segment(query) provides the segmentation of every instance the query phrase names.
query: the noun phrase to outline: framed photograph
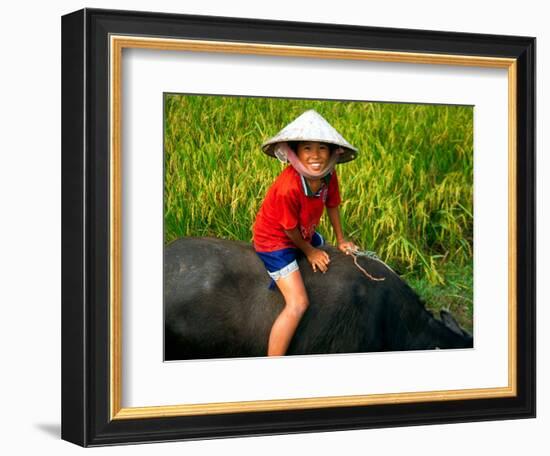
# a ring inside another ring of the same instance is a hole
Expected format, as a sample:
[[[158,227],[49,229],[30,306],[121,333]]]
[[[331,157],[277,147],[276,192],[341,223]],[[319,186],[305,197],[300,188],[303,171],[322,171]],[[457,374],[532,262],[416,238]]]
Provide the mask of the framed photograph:
[[[432,349],[473,348],[473,172],[473,106],[439,105],[230,96],[170,93],[164,95],[164,339],[165,361],[295,355],[341,354]],[[299,251],[286,233],[297,226],[308,246]],[[305,284],[307,301],[298,305],[292,275]],[[440,319],[430,315],[406,283],[423,293],[430,309],[441,315]],[[296,117],[272,138],[266,139],[264,131],[276,131],[275,123]],[[359,249],[359,245],[374,248],[379,255]],[[289,323],[299,322],[294,332],[287,330]],[[299,315],[300,305],[308,310]],[[345,240],[348,231],[354,241]]]
[[[62,17],[62,438],[83,446],[535,417],[535,38],[86,9]]]

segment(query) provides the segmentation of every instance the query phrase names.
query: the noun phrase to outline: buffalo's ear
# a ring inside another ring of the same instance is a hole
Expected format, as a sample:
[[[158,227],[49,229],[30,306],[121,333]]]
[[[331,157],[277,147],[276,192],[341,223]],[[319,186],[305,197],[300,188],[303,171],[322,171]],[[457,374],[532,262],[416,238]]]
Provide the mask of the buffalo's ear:
[[[441,310],[440,313],[440,318],[447,328],[461,336],[464,335],[464,332],[459,325],[450,312],[449,312],[445,310]]]

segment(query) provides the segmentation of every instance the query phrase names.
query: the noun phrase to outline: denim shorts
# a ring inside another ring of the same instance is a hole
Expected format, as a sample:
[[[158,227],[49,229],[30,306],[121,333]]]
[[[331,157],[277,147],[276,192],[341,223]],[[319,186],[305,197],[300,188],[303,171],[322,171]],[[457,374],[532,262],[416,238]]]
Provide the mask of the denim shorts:
[[[279,279],[287,276],[291,273],[299,269],[297,258],[301,251],[296,248],[287,248],[269,252],[256,252],[257,254],[264,264],[270,277],[275,281]],[[316,231],[312,237],[311,245],[315,247],[323,246],[325,242],[323,237]]]

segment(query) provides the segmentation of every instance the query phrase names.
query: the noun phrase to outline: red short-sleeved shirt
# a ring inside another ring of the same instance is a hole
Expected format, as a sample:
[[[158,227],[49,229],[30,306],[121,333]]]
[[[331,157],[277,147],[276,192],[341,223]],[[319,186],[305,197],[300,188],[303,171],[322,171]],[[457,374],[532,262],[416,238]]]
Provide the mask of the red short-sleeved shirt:
[[[261,252],[268,252],[291,247],[296,247],[284,231],[298,227],[305,241],[310,242],[313,235],[323,213],[324,207],[337,207],[341,202],[336,171],[332,172],[329,179],[325,178],[325,183],[314,196],[308,196],[307,182],[292,166],[288,166],[277,178],[268,191],[256,218],[253,228],[253,239],[255,250]]]

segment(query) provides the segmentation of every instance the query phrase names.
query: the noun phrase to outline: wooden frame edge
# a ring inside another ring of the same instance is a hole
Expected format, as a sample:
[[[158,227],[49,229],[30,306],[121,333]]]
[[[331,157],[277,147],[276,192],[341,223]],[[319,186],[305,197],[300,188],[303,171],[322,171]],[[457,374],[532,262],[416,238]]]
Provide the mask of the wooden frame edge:
[[[122,288],[121,284],[122,278],[122,260],[121,253],[122,231],[122,213],[121,200],[122,196],[121,175],[122,170],[121,127],[121,70],[122,48],[116,40],[112,39],[109,46],[110,76],[110,150],[110,202],[110,241],[109,245],[110,253],[110,301],[109,305],[110,325],[110,414],[111,420],[118,414],[122,406],[122,367],[121,363],[122,349]]]
[[[508,384],[512,389],[515,396],[517,393],[517,309],[518,305],[517,280],[517,61],[514,61],[508,68],[508,192],[508,309]]]
[[[164,406],[136,407],[121,408],[113,418],[117,420],[151,418],[161,418],[181,416],[191,416],[251,412],[257,412],[304,409],[310,409],[340,407],[348,407],[400,403],[409,403],[460,400],[467,400],[509,397],[515,396],[515,391],[509,387],[498,388],[436,391],[408,393],[393,393],[358,396],[338,396],[296,399],[230,402],[182,405]]]
[[[412,63],[483,67],[508,68],[514,63],[516,59],[497,57],[488,57],[426,53],[386,51],[309,46],[265,44],[222,41],[194,40],[112,35],[111,40],[119,49],[126,48],[204,52],[297,57],[346,60],[366,60],[382,62]]]
[[[517,239],[516,217],[517,207],[516,183],[517,178],[517,60],[512,58],[486,57],[347,49],[231,42],[139,37],[119,35],[110,35],[109,52],[110,74],[110,202],[110,310],[110,420],[118,420],[184,416],[193,416],[229,413],[289,410],[384,404],[515,397],[517,393],[517,255],[516,243]],[[246,54],[333,59],[362,60],[390,62],[499,68],[508,69],[508,119],[509,133],[508,160],[509,170],[508,229],[509,255],[508,268],[509,276],[508,301],[508,386],[504,387],[407,393],[393,393],[373,395],[324,397],[286,400],[272,400],[122,408],[122,355],[121,320],[122,311],[121,294],[121,238],[122,228],[121,205],[121,98],[121,74],[122,50],[126,48]]]

